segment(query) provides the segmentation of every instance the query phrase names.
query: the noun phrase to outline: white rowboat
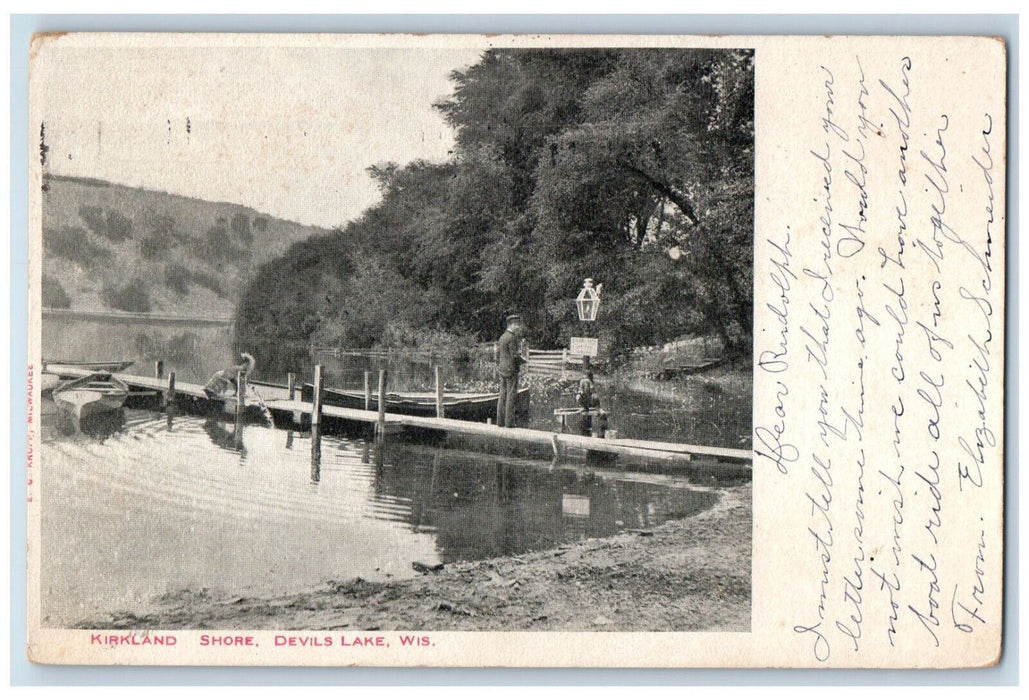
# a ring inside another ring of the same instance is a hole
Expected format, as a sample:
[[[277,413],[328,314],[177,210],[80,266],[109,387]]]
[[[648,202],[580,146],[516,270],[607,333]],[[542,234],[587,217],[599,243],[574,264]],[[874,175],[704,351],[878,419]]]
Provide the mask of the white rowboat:
[[[129,388],[127,384],[108,373],[98,372],[64,383],[53,389],[53,399],[60,408],[72,414],[77,421],[95,414],[117,410],[122,407],[129,393]]]

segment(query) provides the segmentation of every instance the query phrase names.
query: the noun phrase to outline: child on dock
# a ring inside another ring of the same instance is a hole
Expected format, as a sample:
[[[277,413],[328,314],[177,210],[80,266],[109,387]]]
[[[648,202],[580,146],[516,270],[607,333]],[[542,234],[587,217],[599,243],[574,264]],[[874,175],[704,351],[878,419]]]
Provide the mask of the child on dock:
[[[218,371],[214,373],[204,389],[205,394],[211,399],[235,395],[238,390],[237,383],[237,374],[241,371],[251,373],[257,364],[255,358],[247,352],[243,352],[239,354],[243,362]]]

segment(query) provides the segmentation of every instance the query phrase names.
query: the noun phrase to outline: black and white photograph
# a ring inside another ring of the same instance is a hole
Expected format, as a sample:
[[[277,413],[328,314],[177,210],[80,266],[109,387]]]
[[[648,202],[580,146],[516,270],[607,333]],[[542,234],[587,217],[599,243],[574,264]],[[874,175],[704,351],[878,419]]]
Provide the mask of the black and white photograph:
[[[749,631],[751,626],[754,167],[754,51],[728,48],[492,48],[483,40],[456,47],[176,45],[113,45],[99,41],[45,51],[38,60],[39,123],[33,123],[41,179],[41,395],[39,615],[41,627],[105,630],[104,644],[127,643],[123,630],[316,630],[311,644],[376,645],[376,630],[567,631]],[[236,633],[218,633],[202,644],[253,645]],[[431,638],[410,636],[400,644],[431,644]],[[168,643],[157,634],[130,643]]]

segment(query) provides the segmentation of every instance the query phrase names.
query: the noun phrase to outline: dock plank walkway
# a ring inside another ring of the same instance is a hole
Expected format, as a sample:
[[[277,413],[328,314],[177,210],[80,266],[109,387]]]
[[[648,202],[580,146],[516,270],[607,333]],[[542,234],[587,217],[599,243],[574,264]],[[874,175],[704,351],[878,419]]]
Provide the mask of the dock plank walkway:
[[[526,428],[506,428],[489,424],[443,418],[387,413],[384,418],[388,424],[546,446],[550,447],[559,453],[568,448],[638,457],[654,460],[689,462],[695,457],[729,461],[752,464],[752,452],[748,450],[631,439],[610,439]],[[255,401],[259,396],[264,405],[273,412],[311,415],[312,403],[304,401],[289,400],[285,388],[261,386]],[[378,412],[365,410],[323,405],[321,415],[348,421],[375,424],[379,418]],[[168,387],[168,379],[117,373],[113,375],[135,389],[162,391]],[[72,366],[48,365],[47,372],[68,377],[86,376],[91,371]],[[203,385],[176,382],[176,393],[207,399]]]

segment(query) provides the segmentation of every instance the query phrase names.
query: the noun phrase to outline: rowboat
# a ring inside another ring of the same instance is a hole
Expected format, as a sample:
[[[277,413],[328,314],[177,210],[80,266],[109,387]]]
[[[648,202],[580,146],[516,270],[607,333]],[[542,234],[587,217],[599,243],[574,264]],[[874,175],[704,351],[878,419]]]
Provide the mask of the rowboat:
[[[478,422],[495,421],[497,416],[499,393],[459,393],[445,394],[443,404],[445,417],[460,420]],[[418,416],[437,416],[436,393],[418,392],[386,393],[385,402],[385,409],[387,413]],[[361,409],[365,408],[365,396],[363,392],[349,391],[325,387],[323,391],[323,403],[327,405]],[[520,408],[526,406],[529,398],[529,388],[519,390],[516,405]],[[313,396],[313,386],[305,384],[302,399],[308,402]],[[369,403],[369,410],[378,411],[378,395],[372,394]]]
[[[72,414],[77,421],[96,414],[117,410],[122,407],[129,393],[129,388],[126,383],[105,372],[97,372],[62,384],[53,389],[53,398],[58,407]]]
[[[125,361],[44,361],[44,371],[53,366],[66,367],[81,370],[91,370],[95,372],[99,372],[114,373],[121,372],[133,364],[135,360],[128,360]]]
[[[499,394],[490,392],[470,393],[445,393],[443,404],[445,417],[463,421],[482,422],[496,420]],[[429,417],[436,416],[436,394],[431,392],[391,392],[386,395],[385,408],[387,413]],[[323,405],[357,409],[365,409],[365,397],[364,392],[325,387],[322,394]],[[251,380],[248,385],[255,387],[264,398],[284,398],[288,389],[283,385]],[[518,391],[517,406],[521,409],[528,405],[529,389],[525,388]],[[301,401],[312,402],[313,385],[308,383],[303,386],[300,397]],[[378,411],[378,396],[372,393],[367,410]]]
[[[65,382],[56,374],[45,372],[41,374],[40,388],[42,397],[51,397],[53,389]]]

